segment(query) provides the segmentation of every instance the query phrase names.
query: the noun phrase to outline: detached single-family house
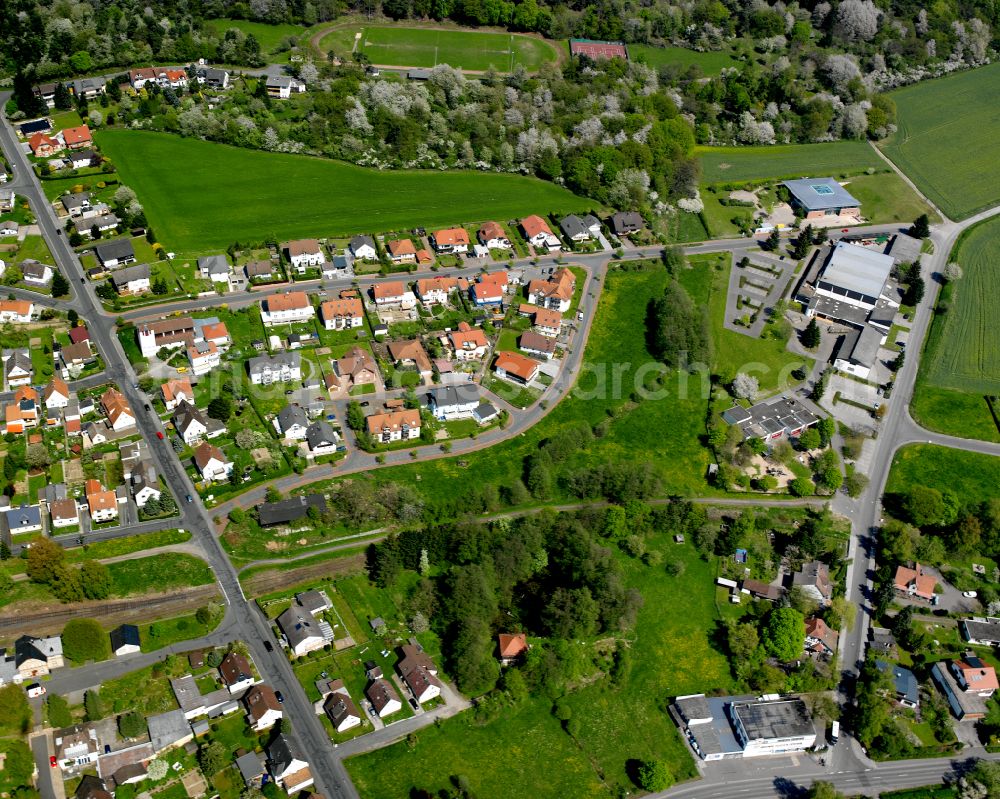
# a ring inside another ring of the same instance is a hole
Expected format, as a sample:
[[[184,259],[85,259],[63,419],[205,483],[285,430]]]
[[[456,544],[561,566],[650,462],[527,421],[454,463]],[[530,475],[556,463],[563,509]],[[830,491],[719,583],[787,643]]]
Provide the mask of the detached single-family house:
[[[111,276],[111,280],[116,292],[120,295],[134,296],[146,293],[151,290],[151,272],[149,264],[138,264],[114,272]]]
[[[501,633],[498,637],[498,650],[500,663],[504,666],[508,666],[516,664],[529,651],[525,633],[517,633],[511,634]]]
[[[306,322],[312,319],[314,315],[314,309],[306,293],[299,291],[267,297],[261,303],[261,318],[265,327],[288,323]]]
[[[425,349],[419,340],[408,340],[410,341],[392,342],[388,343],[388,351],[395,363],[400,366],[414,366],[423,379],[429,379],[433,372],[433,366]]]
[[[894,592],[899,596],[935,603],[936,599],[935,589],[937,585],[937,580],[933,575],[926,573],[921,565],[917,563],[914,568],[903,566],[898,566],[894,577]]]
[[[289,99],[293,94],[306,92],[306,83],[291,76],[281,75],[269,75],[266,82],[266,90],[269,97],[280,99]]]
[[[426,397],[427,408],[439,421],[447,421],[472,417],[474,411],[481,402],[478,387],[472,383],[461,383],[454,385],[438,387],[430,391]]]
[[[141,652],[141,646],[139,630],[137,626],[129,624],[122,624],[111,631],[110,636],[112,652],[118,657],[126,655]]]
[[[398,712],[403,708],[395,689],[391,683],[382,677],[371,682],[366,689],[366,695],[379,718],[384,718]]]
[[[188,446],[193,446],[207,436],[209,425],[208,419],[202,411],[185,399],[176,403],[172,420],[174,428]]]
[[[75,193],[65,194],[60,197],[60,201],[67,213],[72,217],[80,216],[91,207],[92,198],[90,192],[79,192]]]
[[[29,284],[42,286],[48,284],[52,281],[54,273],[53,268],[34,259],[27,259],[20,262],[18,266],[24,281]]]
[[[417,439],[420,435],[421,425],[419,409],[405,409],[396,411],[373,414],[367,417],[366,422],[367,429],[373,440],[379,443],[387,443]]]
[[[403,239],[398,239],[389,241],[387,247],[390,259],[394,264],[411,263],[416,263],[416,249],[411,239],[407,238]]]
[[[102,213],[95,216],[87,216],[74,219],[74,227],[77,233],[81,235],[84,239],[94,238],[94,230],[102,234],[109,231],[116,230],[121,223],[120,219],[112,213]]]
[[[600,221],[592,215],[578,216],[573,213],[560,220],[560,227],[564,235],[571,241],[578,243],[597,238],[600,234]]]
[[[457,228],[444,229],[436,231],[430,234],[429,241],[436,252],[443,253],[464,253],[468,251],[470,243],[470,239],[467,231],[462,228]]]
[[[85,484],[86,501],[92,522],[96,524],[108,522],[118,518],[119,513],[117,496],[115,491],[106,489],[97,479],[88,479]]]
[[[63,149],[63,145],[56,139],[43,132],[36,132],[29,138],[29,145],[35,158],[48,158],[58,153]],[[9,207],[5,210],[11,210]]]
[[[86,149],[82,149],[69,154],[67,159],[73,169],[87,168],[91,166],[97,157],[96,153],[92,150]]]
[[[502,351],[497,354],[494,364],[494,370],[498,377],[523,385],[528,385],[537,378],[540,363],[532,359],[513,352]]]
[[[400,281],[385,281],[372,284],[372,297],[376,305],[379,309],[402,305],[408,292],[404,283]]]
[[[339,683],[339,688],[334,690],[327,696],[323,705],[323,709],[337,732],[343,732],[358,726],[362,723],[362,718],[352,699],[341,681],[335,681]]]
[[[159,499],[162,494],[157,474],[153,463],[147,460],[138,464],[129,477],[133,498],[138,508],[144,508],[151,499]]]
[[[127,239],[120,239],[98,245],[94,248],[94,252],[101,266],[108,270],[134,263],[137,258],[131,240]]]
[[[324,301],[320,307],[320,317],[326,330],[341,330],[351,328],[360,328],[364,322],[364,310],[362,301],[357,296]]]
[[[0,301],[0,323],[17,323],[21,324],[31,322],[34,314],[34,305],[31,301],[14,299],[4,299]]]
[[[244,269],[248,280],[269,280],[275,276],[275,268],[273,264],[270,260],[251,260],[245,265]]]
[[[976,720],[984,717],[988,711],[987,700],[994,695],[999,688],[996,671],[972,652],[967,652],[961,660],[939,661],[933,665],[931,672],[934,681],[945,695],[954,716],[960,720]]]
[[[193,389],[189,378],[185,376],[180,378],[174,378],[167,381],[160,386],[161,393],[166,410],[172,411],[182,402],[194,405],[194,399]]]
[[[457,330],[448,333],[449,340],[455,355],[455,359],[459,361],[479,360],[484,357],[488,348],[488,341],[483,330],[479,328],[473,328],[465,321],[459,323]]]
[[[561,267],[547,280],[533,280],[528,283],[528,302],[533,305],[557,311],[563,313],[569,310],[576,287],[576,278],[572,271],[565,267]]]
[[[562,248],[559,240],[551,230],[545,220],[535,214],[522,219],[520,225],[526,240],[537,250],[543,250],[549,252],[557,252]]]
[[[223,69],[208,67],[200,67],[196,73],[196,78],[199,83],[209,88],[219,90],[224,90],[228,88],[230,76],[229,72]]]
[[[839,635],[837,631],[830,628],[824,620],[818,617],[811,617],[805,621],[806,634],[805,641],[805,652],[822,656],[831,657],[836,653],[839,639]]]
[[[219,670],[223,683],[231,694],[237,694],[254,686],[256,682],[252,666],[246,656],[230,651],[223,659],[219,666]]]
[[[33,370],[30,354],[27,349],[5,349],[1,356],[4,368],[4,374],[7,384],[10,388],[28,385],[31,381]]]
[[[78,150],[84,147],[94,147],[94,137],[90,135],[90,128],[85,125],[81,125],[77,128],[65,128],[62,133],[63,140],[71,150]]]
[[[437,669],[433,662],[420,647],[411,644],[407,644],[402,647],[403,657],[396,667],[417,702],[423,704],[441,695],[442,685],[437,676]]]
[[[490,249],[511,249],[511,243],[502,227],[497,223],[493,221],[487,221],[477,230],[477,239],[480,244]]]
[[[275,737],[267,747],[267,758],[269,770],[276,783],[280,787],[290,796],[314,784],[314,779],[310,771],[309,764],[299,753],[297,747],[289,736],[282,733]]]
[[[518,344],[519,348],[530,355],[549,360],[554,357],[556,350],[556,343],[554,339],[529,330],[521,333]]]
[[[609,225],[615,236],[622,237],[637,232],[644,228],[644,221],[642,217],[638,212],[632,211],[619,211],[612,215],[609,220]]]
[[[234,468],[233,462],[227,458],[221,449],[207,442],[202,442],[194,451],[194,462],[203,479],[210,481],[224,481],[228,479]]]
[[[339,442],[339,438],[329,423],[324,420],[318,420],[311,423],[307,429],[305,436],[310,456],[315,458],[330,455],[335,453]]]
[[[48,675],[54,669],[65,666],[61,638],[57,636],[41,638],[29,636],[22,636],[16,640],[14,645],[15,655],[15,666],[20,677],[26,679]]]
[[[318,240],[314,239],[305,239],[285,242],[282,246],[292,268],[299,274],[304,274],[309,267],[321,267],[325,260],[323,252]]]
[[[109,388],[101,395],[100,402],[103,411],[112,430],[118,432],[135,426],[136,422],[135,414],[124,395],[115,388]]]
[[[75,500],[70,498],[53,500],[48,505],[51,522],[53,527],[58,529],[76,525],[79,523],[79,513],[77,504]]]
[[[919,706],[919,684],[913,672],[899,665],[882,660],[876,660],[876,667],[884,673],[891,673],[896,701],[904,707],[915,708]]]
[[[377,260],[378,255],[374,240],[371,236],[363,235],[356,235],[351,240],[349,244],[349,248],[352,255],[355,259],[365,261],[372,261]]]
[[[304,439],[309,422],[307,415],[299,405],[286,405],[277,415],[274,421],[274,426],[281,437],[286,441],[295,441]]]
[[[63,771],[76,772],[94,763],[98,758],[100,750],[96,729],[90,724],[77,724],[70,727],[53,731],[53,740],[56,762]]]
[[[215,343],[203,340],[190,344],[187,348],[187,355],[192,375],[199,376],[206,374],[213,369],[219,366],[221,362],[221,352]]]
[[[519,315],[531,317],[533,326],[536,332],[549,337],[557,337],[560,333],[562,321],[562,314],[557,310],[549,308],[542,308],[534,305],[522,304],[519,308]]]
[[[828,564],[819,561],[814,561],[803,564],[801,569],[793,575],[793,586],[799,586],[807,596],[824,605],[828,605],[833,596],[833,587],[830,577]]]
[[[458,287],[458,282],[455,278],[436,276],[436,277],[421,279],[416,282],[416,293],[423,305],[442,304],[448,303],[449,294]]]
[[[259,505],[257,509],[259,524],[263,527],[287,524],[306,517],[310,508],[314,507],[322,514],[327,508],[325,497],[318,493],[312,493],[304,496],[299,495],[275,502],[266,502]]]
[[[246,786],[258,788],[261,786],[266,769],[264,757],[259,753],[255,751],[250,751],[235,759],[235,764]]]
[[[23,503],[19,506],[4,510],[4,518],[8,532],[12,535],[17,535],[41,531],[42,526],[40,509],[38,505],[31,505]]]
[[[252,686],[242,698],[247,711],[247,721],[255,732],[261,732],[270,728],[283,717],[283,711],[282,704],[278,701],[274,691],[271,687],[264,684],[258,684]]]
[[[358,346],[354,346],[340,358],[334,361],[336,386],[343,390],[348,390],[356,386],[371,385],[377,382],[378,373],[375,361],[367,349]]]
[[[230,265],[225,255],[216,254],[197,258],[197,263],[200,277],[215,282],[224,283],[228,283],[230,272]]]
[[[322,648],[327,641],[319,627],[319,623],[310,612],[294,604],[277,617],[276,622],[286,639],[291,653],[296,656],[301,656],[309,652]]]

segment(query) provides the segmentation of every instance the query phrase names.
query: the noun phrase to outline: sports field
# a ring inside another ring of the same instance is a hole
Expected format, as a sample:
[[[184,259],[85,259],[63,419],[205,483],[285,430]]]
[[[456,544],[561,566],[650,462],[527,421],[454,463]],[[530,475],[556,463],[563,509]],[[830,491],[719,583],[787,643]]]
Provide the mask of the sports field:
[[[341,27],[321,39],[320,48],[324,52],[332,50],[342,56],[349,54],[357,37],[357,51],[364,53],[373,64],[388,66],[428,68],[445,63],[460,69],[478,71],[493,67],[499,71],[511,71],[516,64],[522,64],[527,70],[537,70],[543,63],[557,61],[559,44],[528,35],[448,29],[420,28],[396,26],[358,26]]]
[[[629,44],[627,48],[630,60],[643,62],[657,69],[664,66],[675,65],[685,69],[693,65],[698,66],[705,75],[718,75],[724,67],[736,66],[737,62],[728,51],[718,51],[700,52],[680,47],[657,47],[652,45],[634,44]]]
[[[898,128],[896,134],[882,146],[884,151],[946,215],[954,219],[962,219],[1000,202],[1000,106],[996,103],[1000,92],[1000,63],[909,86],[890,94],[897,104]]]
[[[702,166],[702,182],[709,184],[724,182],[732,183],[820,176],[845,176],[859,173],[871,168],[882,170],[887,167],[867,143],[855,141],[837,141],[828,143],[750,147],[699,147],[695,149]]]
[[[260,241],[267,238],[324,237],[421,226],[434,227],[487,219],[506,220],[532,213],[563,213],[588,209],[592,203],[550,183],[527,177],[472,172],[378,171],[326,159],[256,151],[158,133],[107,129],[95,135],[102,150],[116,164],[122,182],[135,190],[161,243],[182,256],[201,254],[207,249],[224,248],[235,241]]]
[[[914,414],[922,424],[949,434],[996,440],[996,429],[983,396],[1000,394],[1000,308],[996,301],[996,287],[1000,281],[1000,219],[994,218],[973,227],[962,236],[952,256],[964,270],[963,279],[945,287],[938,306],[947,306],[947,312],[934,317],[921,365],[913,407]]]

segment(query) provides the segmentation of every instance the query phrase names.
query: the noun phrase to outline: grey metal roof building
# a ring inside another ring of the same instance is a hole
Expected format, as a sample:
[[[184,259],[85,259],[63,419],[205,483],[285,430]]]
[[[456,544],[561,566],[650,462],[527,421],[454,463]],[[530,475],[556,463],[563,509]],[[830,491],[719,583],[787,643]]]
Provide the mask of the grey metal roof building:
[[[975,644],[994,646],[1000,646],[1000,619],[987,617],[988,618],[974,617],[973,618],[960,620],[959,625],[964,639],[970,643]]]
[[[276,502],[265,502],[258,507],[258,518],[261,526],[267,526],[292,522],[302,518],[306,516],[310,507],[315,507],[321,512],[326,509],[326,500],[322,494],[313,493],[303,496],[297,496]]]
[[[837,211],[847,208],[859,208],[861,203],[851,195],[833,178],[825,178],[801,179],[785,181],[783,185],[787,187],[793,199],[793,203],[808,211],[820,211],[833,210]]]
[[[817,290],[842,297],[846,300],[873,307],[880,296],[892,270],[893,258],[882,253],[844,242],[838,242],[817,281]]]
[[[778,741],[815,735],[815,726],[802,699],[788,699],[777,701],[758,701],[734,702],[730,707],[730,713],[739,735],[742,731],[747,743],[768,740]]]
[[[758,403],[749,408],[735,406],[723,412],[723,419],[729,424],[735,424],[740,426],[746,437],[759,437],[766,441],[779,438],[783,435],[796,435],[806,428],[818,422],[820,418],[793,397],[778,396]]]

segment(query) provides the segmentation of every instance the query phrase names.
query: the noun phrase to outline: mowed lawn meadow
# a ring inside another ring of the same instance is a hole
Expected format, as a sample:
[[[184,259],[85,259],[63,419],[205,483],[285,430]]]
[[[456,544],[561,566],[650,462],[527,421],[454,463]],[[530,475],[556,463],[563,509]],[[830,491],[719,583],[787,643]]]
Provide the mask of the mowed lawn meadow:
[[[890,93],[897,106],[897,131],[881,148],[950,219],[963,219],[1000,202],[1000,105],[996,102],[1000,92],[1000,63],[987,66],[908,86]]]
[[[563,44],[528,35],[458,29],[379,25],[375,26],[355,25],[339,28],[324,36],[319,49],[343,56],[351,52],[357,39],[356,51],[364,54],[374,64],[389,66],[429,68],[443,63],[462,70],[484,71],[491,67],[504,73],[520,64],[530,71],[536,71],[545,63],[556,62]]]
[[[590,209],[594,203],[555,185],[533,178],[502,174],[454,171],[377,171],[327,159],[250,150],[162,133],[116,130],[99,131],[96,141],[118,169],[121,181],[135,190],[160,241],[180,256],[204,254],[206,250],[225,248],[236,241],[253,243],[267,238],[328,237],[423,226],[428,228],[493,219],[503,222],[528,214],[565,213]]]
[[[915,486],[924,486],[951,492],[964,503],[976,503],[995,498],[1000,480],[1000,458],[985,454],[925,444],[911,444],[900,449],[894,459],[886,486],[886,494],[905,493]]]
[[[836,141],[827,143],[746,147],[696,147],[696,153],[702,165],[702,182],[706,184],[749,182],[821,176],[845,176],[859,173],[871,168],[882,171],[887,166],[867,143],[858,141]]]
[[[993,218],[964,231],[951,258],[960,264],[964,272],[963,279],[944,286],[938,304],[939,309],[946,307],[947,311],[934,317],[923,356],[911,410],[918,421],[929,428],[954,435],[998,441],[1000,436],[984,396],[1000,394],[1000,310],[996,298],[996,288],[1000,283],[1000,218]]]
[[[515,710],[504,710],[498,719],[479,725],[469,712],[414,733],[413,739],[347,761],[346,766],[360,794],[368,799],[394,799],[410,795],[411,786],[433,792],[448,786],[451,777],[464,774],[476,795],[484,798],[511,796],[552,799],[624,796],[637,791],[629,772],[629,761],[658,759],[667,762],[678,782],[696,776],[694,763],[664,707],[670,697],[695,692],[732,689],[732,679],[726,658],[712,643],[719,616],[715,603],[713,566],[699,557],[691,544],[675,545],[668,534],[651,537],[648,547],[684,564],[680,575],[665,576],[663,568],[624,558],[629,585],[638,588],[645,600],[634,631],[627,634],[630,666],[616,686],[601,681],[570,693],[564,701],[578,724],[572,738],[551,713],[551,699],[531,698]]]

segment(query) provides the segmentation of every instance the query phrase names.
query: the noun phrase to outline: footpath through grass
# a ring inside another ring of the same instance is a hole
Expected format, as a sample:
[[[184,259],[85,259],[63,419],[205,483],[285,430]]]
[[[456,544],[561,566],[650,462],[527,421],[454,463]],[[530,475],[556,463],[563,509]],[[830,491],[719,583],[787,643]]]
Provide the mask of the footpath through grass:
[[[715,605],[712,567],[697,556],[691,544],[676,546],[667,534],[652,538],[649,547],[683,563],[681,574],[668,578],[661,567],[647,566],[633,559],[626,562],[629,585],[639,589],[645,601],[634,632],[630,634],[629,665],[616,686],[603,679],[570,694],[566,701],[574,720],[575,736],[569,736],[552,714],[549,698],[536,697],[484,724],[477,724],[471,711],[415,734],[412,750],[405,741],[346,762],[360,794],[368,799],[387,799],[409,795],[412,787],[433,792],[446,787],[451,776],[465,775],[477,797],[508,797],[511,783],[520,786],[515,794],[540,799],[568,797],[609,797],[637,791],[628,771],[631,760],[666,760],[676,780],[689,779],[697,774],[692,760],[664,708],[668,696],[733,688],[727,660],[711,641],[718,615]]]
[[[836,177],[857,174],[871,168],[882,171],[886,166],[866,142],[855,141],[837,141],[828,143],[750,147],[697,147],[696,154],[702,163],[702,181],[707,184],[722,183],[736,183],[804,177],[832,176]]]
[[[954,219],[962,219],[1000,202],[1000,117],[997,113],[996,99],[1000,92],[1000,64],[994,64],[933,80],[920,82],[890,93],[897,106],[897,132],[882,146],[883,150],[945,214]]]
[[[942,289],[921,362],[912,410],[916,419],[928,428],[949,434],[996,441],[1000,436],[984,397],[1000,394],[1000,308],[996,300],[996,287],[1000,281],[1000,219],[993,218],[964,232],[951,256],[964,270],[963,279],[947,285]]]
[[[511,71],[515,65],[522,65],[531,72],[545,64],[557,61],[560,44],[537,37],[520,34],[441,28],[428,28],[404,26],[357,26],[340,28],[324,37],[319,44],[323,51],[332,50],[342,56],[350,52],[356,35],[360,34],[357,51],[365,54],[372,63],[391,66],[431,68],[439,64],[448,64],[458,69],[482,71],[492,67],[501,72]]]
[[[533,213],[564,213],[589,209],[593,203],[551,183],[523,176],[454,171],[377,171],[327,159],[250,150],[166,134],[115,129],[98,132],[97,140],[104,153],[117,165],[121,181],[135,190],[160,241],[183,256],[229,247],[230,243],[302,237],[345,237],[353,234],[422,226],[430,228],[486,219],[506,220]]]

